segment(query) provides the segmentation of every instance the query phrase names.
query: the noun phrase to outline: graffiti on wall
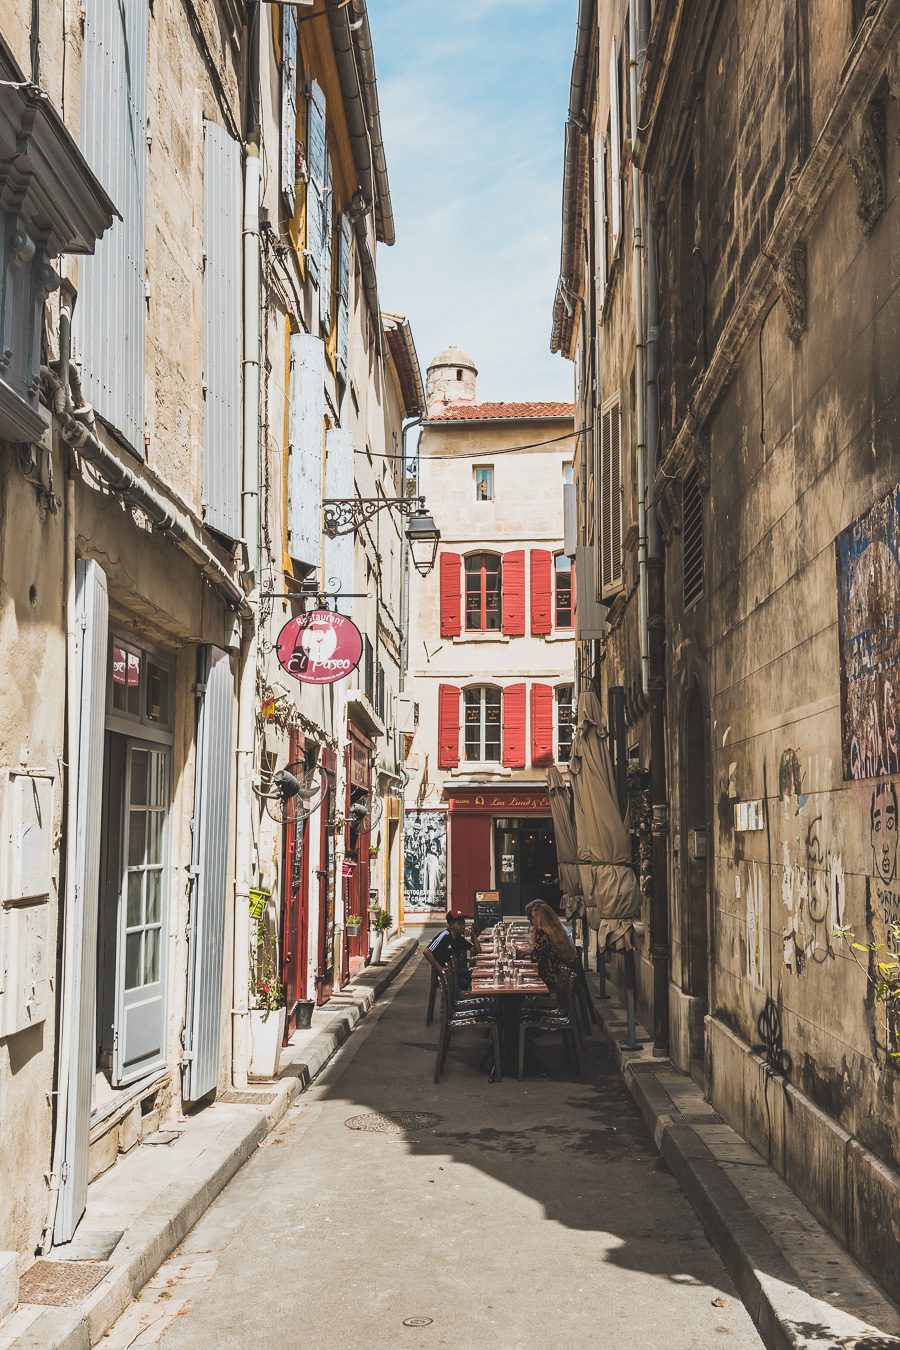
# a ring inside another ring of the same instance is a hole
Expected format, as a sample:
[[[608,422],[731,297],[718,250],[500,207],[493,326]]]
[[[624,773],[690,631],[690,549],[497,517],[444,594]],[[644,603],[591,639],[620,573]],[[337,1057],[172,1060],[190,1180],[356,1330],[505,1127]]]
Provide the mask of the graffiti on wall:
[[[898,824],[898,798],[896,785],[892,782],[880,782],[873,789],[869,811],[870,840],[872,851],[872,874],[867,881],[867,918],[875,950],[871,955],[873,967],[884,960],[888,949],[896,950],[895,927],[900,924],[900,883],[897,876]],[[875,1002],[875,1038],[879,1048],[886,1052],[889,1064],[900,1069],[900,999],[896,997]]]
[[[798,975],[802,975],[809,962],[820,964],[834,957],[833,930],[844,922],[845,904],[845,882],[842,854],[829,844],[822,815],[816,815],[797,839],[793,848],[789,839],[782,842],[782,900],[784,908],[784,966]]]
[[[898,728],[898,705],[900,701],[900,486],[851,523],[835,540],[836,556],[841,683],[842,755],[844,780],[886,777],[900,773],[900,732]]]

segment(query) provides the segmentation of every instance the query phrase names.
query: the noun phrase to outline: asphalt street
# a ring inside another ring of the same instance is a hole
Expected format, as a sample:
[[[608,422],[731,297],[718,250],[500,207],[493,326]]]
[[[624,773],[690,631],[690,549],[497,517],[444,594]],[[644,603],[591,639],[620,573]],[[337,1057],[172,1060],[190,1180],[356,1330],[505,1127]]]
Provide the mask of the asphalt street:
[[[556,1042],[541,1044],[534,1077],[491,1084],[479,1067],[485,1043],[471,1032],[453,1046],[439,1086],[432,1083],[437,1026],[424,1026],[429,969],[418,955],[326,1068],[101,1343],[105,1350],[156,1344],[167,1350],[235,1350],[250,1346],[359,1350],[385,1347],[526,1350],[586,1345],[621,1350],[751,1347],[763,1344],[691,1207],[661,1160],[599,1037],[591,1040],[585,1081],[579,1082]],[[356,1117],[400,1111],[436,1117],[423,1127],[388,1133],[346,1125]]]

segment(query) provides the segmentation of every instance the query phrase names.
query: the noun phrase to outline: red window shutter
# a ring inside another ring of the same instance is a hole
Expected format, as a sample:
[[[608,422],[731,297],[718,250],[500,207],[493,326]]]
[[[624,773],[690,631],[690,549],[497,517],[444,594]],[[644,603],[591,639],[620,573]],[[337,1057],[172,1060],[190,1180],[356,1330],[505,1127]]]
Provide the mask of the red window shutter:
[[[550,552],[542,549],[532,549],[530,555],[531,591],[531,631],[534,636],[549,634],[552,629],[552,556]]]
[[[514,768],[525,768],[526,716],[526,687],[524,683],[507,686],[503,692],[503,727],[502,762],[505,767]]]
[[[525,554],[523,549],[503,553],[502,570],[502,631],[506,636],[525,636]]]
[[[438,768],[455,768],[459,763],[460,720],[460,689],[456,686],[441,684],[438,689]]]
[[[462,560],[459,554],[444,552],[440,558],[440,629],[442,638],[461,635],[461,578]]]
[[[533,767],[552,765],[554,760],[553,749],[553,706],[554,694],[552,686],[536,683],[531,686],[531,761]]]

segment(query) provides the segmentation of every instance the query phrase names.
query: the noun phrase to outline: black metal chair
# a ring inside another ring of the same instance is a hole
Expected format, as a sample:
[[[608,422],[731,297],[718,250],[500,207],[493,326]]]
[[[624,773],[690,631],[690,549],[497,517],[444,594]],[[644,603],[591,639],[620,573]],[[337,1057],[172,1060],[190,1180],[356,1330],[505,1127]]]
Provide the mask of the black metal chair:
[[[574,996],[574,976],[570,970],[564,969],[560,973],[557,989],[558,1008],[543,1008],[535,1004],[523,1009],[519,1024],[518,1045],[518,1076],[521,1081],[524,1075],[524,1066],[526,1035],[529,1029],[546,1033],[561,1034],[567,1055],[571,1044],[575,1057],[579,1079],[583,1074],[583,1053]]]
[[[490,1028],[492,1037],[494,1061],[494,1076],[498,1082],[502,1077],[500,1033],[499,1021],[494,1007],[480,1006],[461,1009],[454,1005],[451,979],[445,971],[437,975],[437,984],[441,995],[440,1024],[434,1075],[434,1082],[438,1083],[445,1063],[451,1039],[454,1033],[473,1028]],[[491,1000],[478,1000],[479,1004],[489,1004]]]

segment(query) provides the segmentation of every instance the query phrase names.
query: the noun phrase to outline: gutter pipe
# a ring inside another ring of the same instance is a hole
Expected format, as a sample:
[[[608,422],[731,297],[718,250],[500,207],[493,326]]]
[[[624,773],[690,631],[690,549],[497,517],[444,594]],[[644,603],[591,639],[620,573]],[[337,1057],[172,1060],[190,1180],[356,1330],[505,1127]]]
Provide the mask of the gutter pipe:
[[[400,693],[405,692],[405,683],[408,665],[409,625],[409,546],[405,526],[402,535],[400,581],[400,622],[401,626],[399,686]],[[405,861],[404,847],[406,806],[405,794],[409,779],[409,774],[405,767],[403,733],[397,733],[398,754],[403,792],[400,801],[400,877],[404,877]],[[401,427],[401,495],[405,495],[407,455],[407,436],[414,426],[421,428],[424,415],[424,405],[418,415],[404,420]],[[402,932],[405,926],[405,915],[403,905],[404,886],[399,887],[400,903],[399,923]],[[417,478],[417,492],[420,486]]]
[[[639,629],[642,692],[647,697],[650,688],[649,623],[647,560],[646,409],[646,358],[643,289],[643,239],[640,171],[632,152],[631,166],[633,228],[633,289],[635,330],[636,432],[636,458],[638,513]],[[638,127],[637,76],[638,53],[636,0],[629,0],[629,94],[631,127]]]
[[[551,342],[551,352],[560,351],[560,337],[557,311],[561,302],[570,315],[571,309],[567,297],[573,294],[570,288],[576,246],[574,224],[578,168],[578,136],[585,133],[582,119],[587,70],[590,53],[590,38],[595,0],[579,0],[575,49],[571,75],[568,113],[565,134],[560,273],[554,310],[554,329]]]
[[[351,28],[350,6],[329,6],[328,13],[335,59],[337,64],[354,161],[367,208],[375,213],[377,239],[390,246],[396,241],[378,104],[373,48],[365,0],[354,0],[353,9],[355,29]]]

